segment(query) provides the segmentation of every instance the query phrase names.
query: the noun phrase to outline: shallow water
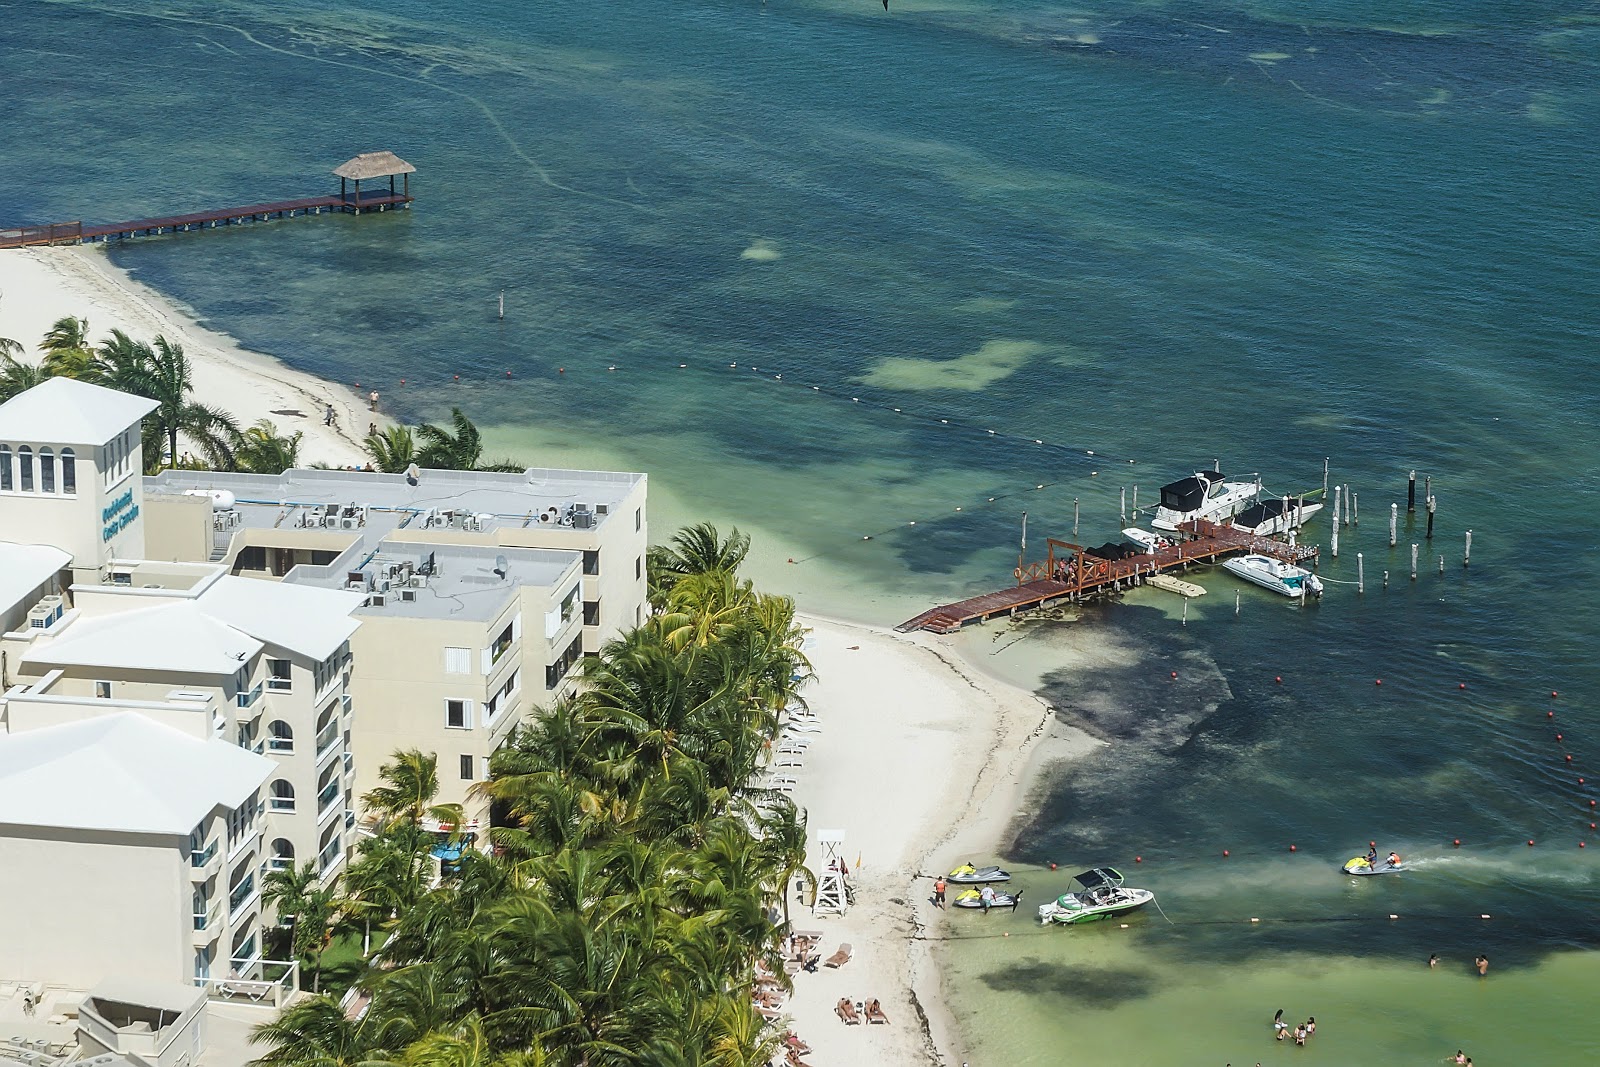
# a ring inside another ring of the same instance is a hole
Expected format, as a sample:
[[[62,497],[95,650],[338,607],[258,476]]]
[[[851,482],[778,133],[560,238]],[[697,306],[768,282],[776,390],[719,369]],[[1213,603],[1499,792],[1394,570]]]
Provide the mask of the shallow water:
[[[885,623],[1008,580],[1026,511],[1030,558],[1049,536],[1113,537],[1123,488],[1149,503],[1159,485],[1215,459],[1281,493],[1348,481],[1359,497],[1361,526],[1344,528],[1324,602],[1302,610],[1210,571],[1190,575],[1210,592],[1187,607],[1148,591],[1062,624],[963,635],[974,659],[1040,688],[1067,718],[1114,742],[1045,791],[1005,849],[1018,863],[1118,863],[1155,888],[1173,921],[954,944],[953,995],[988,1063],[1079,1049],[1116,1062],[1246,1061],[1276,1005],[1319,1015],[1314,1059],[1394,1048],[1393,1062],[1434,1060],[1468,1042],[1477,1062],[1578,1062],[1593,1046],[1569,1012],[1572,983],[1594,978],[1597,891],[1585,778],[1600,769],[1593,550],[1600,269],[1593,148],[1600,123],[1600,19],[1551,3],[1095,5],[829,2],[547,4],[476,11],[417,3],[175,3],[155,13],[112,3],[13,3],[0,18],[12,112],[0,127],[0,223],[123,218],[326,191],[328,168],[358,151],[389,147],[418,165],[413,212],[306,220],[129,244],[114,259],[247,343],[335,380],[376,386],[399,415],[437,417],[457,402],[489,429],[493,448],[533,462],[649,470],[657,531],[703,516],[756,532],[758,578],[800,594],[806,607]],[[1333,868],[1373,838],[1420,861],[1404,879],[1351,887]],[[1433,475],[1440,506],[1434,541],[1402,508],[1407,470]],[[1255,928],[1183,924],[1243,915],[1311,920]],[[994,979],[1025,951],[1040,961],[1037,982]],[[1464,979],[1461,962],[1484,950],[1496,961],[1487,982]],[[1388,548],[1387,507],[1401,502],[1400,547]],[[1405,908],[1419,920],[1344,921]],[[1414,973],[1437,950],[1453,970]]]

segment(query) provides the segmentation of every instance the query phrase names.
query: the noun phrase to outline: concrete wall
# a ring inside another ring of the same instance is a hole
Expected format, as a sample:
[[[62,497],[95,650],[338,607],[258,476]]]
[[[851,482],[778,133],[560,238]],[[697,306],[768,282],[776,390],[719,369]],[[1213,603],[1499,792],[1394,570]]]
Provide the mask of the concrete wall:
[[[102,834],[46,828],[0,825],[0,946],[0,981],[46,982],[81,989],[91,988],[109,973],[188,983],[192,980],[192,892],[188,877],[188,838]]]
[[[209,497],[156,494],[146,498],[144,514],[145,558],[166,561],[208,561],[211,551],[211,529],[212,507]]]

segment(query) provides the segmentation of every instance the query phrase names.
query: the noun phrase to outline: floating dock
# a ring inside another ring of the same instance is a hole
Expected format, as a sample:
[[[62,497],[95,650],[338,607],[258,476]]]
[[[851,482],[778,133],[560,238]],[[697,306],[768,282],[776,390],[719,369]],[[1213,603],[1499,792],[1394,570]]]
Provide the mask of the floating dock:
[[[1189,563],[1212,563],[1231,554],[1253,552],[1301,565],[1314,560],[1319,552],[1315,546],[1296,546],[1203,519],[1181,524],[1183,539],[1155,551],[1113,560],[1102,558],[1083,546],[1048,538],[1047,559],[1017,569],[1015,586],[951,604],[935,607],[895,627],[900,633],[921,630],[950,634],[970,622],[979,622],[1045,606],[1058,601],[1078,601],[1138,585],[1154,576],[1186,567]]]
[[[409,176],[416,168],[389,151],[359,155],[332,171],[341,178],[340,193],[128,221],[85,225],[82,220],[0,229],[0,249],[87,243],[160,235],[330,212],[360,214],[408,207],[415,199],[409,192]],[[377,178],[388,178],[387,188],[362,190],[361,183]],[[394,177],[402,176],[402,187],[396,190]]]

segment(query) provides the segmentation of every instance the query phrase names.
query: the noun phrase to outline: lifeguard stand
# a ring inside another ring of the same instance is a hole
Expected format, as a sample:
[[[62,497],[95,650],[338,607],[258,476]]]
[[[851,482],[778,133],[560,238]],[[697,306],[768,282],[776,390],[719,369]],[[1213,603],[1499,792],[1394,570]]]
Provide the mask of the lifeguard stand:
[[[824,850],[824,861],[818,876],[817,890],[812,909],[813,915],[831,913],[842,915],[846,913],[850,900],[847,868],[842,853],[842,846],[845,835],[843,830],[818,830],[818,842]]]

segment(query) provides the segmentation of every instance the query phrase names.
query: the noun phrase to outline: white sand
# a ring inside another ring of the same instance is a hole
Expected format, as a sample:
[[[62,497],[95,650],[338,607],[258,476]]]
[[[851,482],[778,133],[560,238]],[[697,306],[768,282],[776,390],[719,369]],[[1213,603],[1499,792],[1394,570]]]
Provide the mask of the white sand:
[[[273,422],[280,434],[304,432],[300,454],[303,467],[319,461],[334,466],[363,465],[367,459],[359,443],[371,421],[387,426],[388,420],[367,410],[367,401],[350,390],[289,367],[272,357],[245,350],[229,337],[207,330],[169,300],[111,264],[100,245],[0,251],[0,335],[25,345],[24,361],[38,361],[37,345],[56,320],[68,315],[87,319],[96,342],[118,327],[137,340],[149,342],[158,334],[182,346],[191,362],[196,398],[230,412],[243,428],[265,418]],[[325,406],[332,403],[337,418],[333,429],[322,425]]]
[[[813,631],[808,653],[818,677],[805,693],[821,724],[797,767],[779,770],[796,778],[795,799],[808,810],[812,869],[820,871],[824,858],[816,842],[818,830],[843,830],[857,903],[845,916],[815,916],[791,903],[795,929],[822,931],[825,958],[842,943],[852,944],[855,957],[841,969],[794,976],[794,995],[785,1007],[797,1032],[815,1051],[803,1059],[815,1065],[873,1063],[889,1067],[959,1062],[966,1057],[941,998],[936,962],[928,951],[942,921],[929,903],[933,876],[968,859],[981,864],[1017,810],[1036,740],[1055,737],[1052,755],[1057,759],[1094,748],[1096,741],[1056,725],[1050,710],[1032,693],[981,675],[929,635],[906,635],[804,615],[802,622]],[[880,1000],[891,1021],[889,1026],[845,1025],[833,1012],[839,998]]]

